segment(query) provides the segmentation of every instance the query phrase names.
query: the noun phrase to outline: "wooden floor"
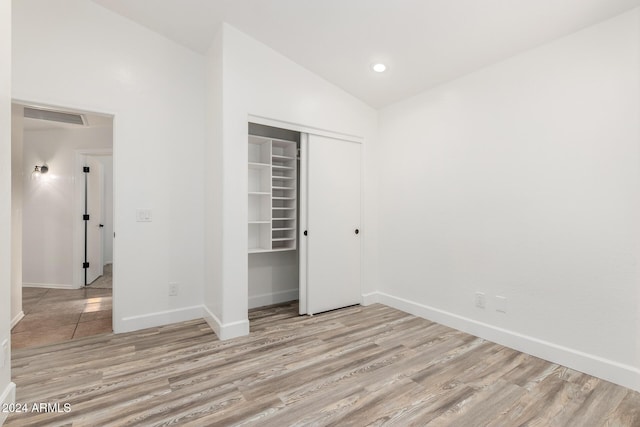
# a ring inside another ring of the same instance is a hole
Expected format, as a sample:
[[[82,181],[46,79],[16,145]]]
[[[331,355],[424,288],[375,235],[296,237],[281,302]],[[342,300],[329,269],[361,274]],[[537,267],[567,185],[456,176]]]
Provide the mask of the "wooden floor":
[[[16,350],[13,355],[13,379],[17,385],[18,403],[59,403],[61,412],[12,414],[7,422],[9,426],[45,425],[101,426],[142,425],[181,425],[204,426],[248,425],[265,426],[311,425],[360,426],[368,425],[427,426],[640,426],[640,394],[627,389],[384,306],[352,307],[309,317],[296,316],[296,305],[283,305],[250,312],[251,336],[220,342],[203,321],[194,321],[119,335],[107,334],[39,348]],[[70,404],[70,412],[64,413],[64,403]]]

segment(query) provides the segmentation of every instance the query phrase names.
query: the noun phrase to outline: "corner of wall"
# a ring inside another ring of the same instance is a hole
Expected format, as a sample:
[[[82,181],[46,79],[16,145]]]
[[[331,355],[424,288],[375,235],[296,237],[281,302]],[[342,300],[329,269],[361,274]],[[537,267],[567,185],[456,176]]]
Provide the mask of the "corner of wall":
[[[24,107],[17,104],[13,104],[11,110],[11,223],[11,282],[10,286],[11,298],[11,315],[14,319],[23,315],[22,310],[22,289],[23,285],[22,264],[23,226],[23,158],[24,125],[23,123]],[[12,321],[11,328],[15,325]]]
[[[222,257],[222,198],[222,171],[224,166],[222,162],[223,88],[223,40],[224,24],[216,34],[206,54],[206,68],[205,72],[206,92],[205,100],[206,118],[206,134],[205,157],[202,162],[211,172],[205,176],[205,219],[204,250],[205,264],[203,292],[203,300],[205,308],[205,318],[218,335],[219,330],[214,326],[220,323],[216,320],[222,317],[222,272],[224,268]]]
[[[10,198],[3,195],[11,195],[11,127],[12,59],[12,1],[0,1],[0,58],[3,58],[0,62],[0,193],[4,196],[0,200],[0,343],[11,341],[10,329],[11,317],[11,234],[12,222],[11,203]],[[0,372],[0,403],[10,403],[15,401],[15,384],[11,382],[11,361],[9,348],[8,354],[3,354],[3,361]],[[5,414],[0,411],[0,425],[4,420]]]
[[[203,306],[203,316],[205,320],[220,340],[226,340],[248,335],[249,333],[249,320],[244,320],[223,324],[216,315],[205,306]]]
[[[380,303],[380,297],[381,293],[379,291],[375,291],[373,292],[367,293],[362,295],[362,305],[364,306],[368,306],[373,304]]]
[[[12,329],[17,325],[19,321],[23,319],[25,315],[24,316],[24,311],[21,310],[13,317],[11,321],[10,328]]]

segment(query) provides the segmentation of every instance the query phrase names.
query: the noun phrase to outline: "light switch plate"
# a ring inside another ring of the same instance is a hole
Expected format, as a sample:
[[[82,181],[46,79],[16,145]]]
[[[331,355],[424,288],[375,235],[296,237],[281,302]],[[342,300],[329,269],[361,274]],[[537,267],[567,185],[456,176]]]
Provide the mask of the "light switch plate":
[[[137,209],[136,212],[136,221],[139,222],[151,222],[152,220],[152,210],[150,209]]]

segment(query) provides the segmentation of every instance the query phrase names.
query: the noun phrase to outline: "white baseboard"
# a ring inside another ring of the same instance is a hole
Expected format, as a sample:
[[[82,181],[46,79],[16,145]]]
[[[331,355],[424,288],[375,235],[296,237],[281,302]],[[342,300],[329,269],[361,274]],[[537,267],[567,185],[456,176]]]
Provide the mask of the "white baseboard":
[[[362,305],[365,306],[371,305],[376,303],[380,303],[379,298],[380,293],[378,292],[373,292],[371,293],[363,294],[362,297]]]
[[[119,319],[114,319],[114,333],[120,333],[129,332],[147,328],[161,326],[174,323],[202,318],[203,314],[202,305],[193,306],[141,315],[126,317]]]
[[[24,318],[24,316],[25,316],[23,311],[20,311],[12,320],[11,322],[10,329],[12,329],[16,326],[18,322]]]
[[[505,346],[543,359],[617,384],[640,392],[640,368],[624,364],[529,336],[481,322],[428,306],[381,292],[376,292],[363,296],[363,300],[378,302],[397,309],[456,329]]]
[[[78,289],[75,287],[71,284],[60,284],[40,283],[23,283],[22,286],[25,287],[45,288],[58,289]]]
[[[248,307],[249,309],[271,305],[290,301],[297,300],[299,296],[299,290],[297,289],[293,289],[275,292],[274,293],[251,296],[248,299]]]
[[[9,382],[0,396],[0,408],[5,407],[5,405],[9,405],[15,403],[15,399],[16,387],[15,383]],[[8,412],[2,412],[0,409],[0,427],[5,422],[9,414]]]
[[[224,324],[205,306],[203,306],[203,316],[205,320],[216,334],[220,340],[225,340],[248,335],[249,333],[249,320],[245,320]]]
[[[180,322],[203,318],[209,325],[220,339],[224,340],[247,335],[249,334],[249,321],[247,320],[222,324],[216,316],[206,307],[202,305],[200,305],[178,309],[121,318],[120,320],[114,318],[114,333],[123,333]]]

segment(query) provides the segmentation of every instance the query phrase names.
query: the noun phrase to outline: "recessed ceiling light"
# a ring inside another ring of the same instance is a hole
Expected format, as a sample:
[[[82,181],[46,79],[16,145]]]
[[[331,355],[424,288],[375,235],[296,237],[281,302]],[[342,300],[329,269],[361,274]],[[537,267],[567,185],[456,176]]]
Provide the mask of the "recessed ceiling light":
[[[377,63],[372,66],[372,68],[373,70],[379,73],[381,73],[385,71],[386,69],[386,65],[382,63]]]

